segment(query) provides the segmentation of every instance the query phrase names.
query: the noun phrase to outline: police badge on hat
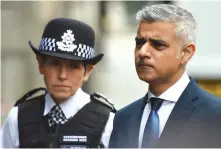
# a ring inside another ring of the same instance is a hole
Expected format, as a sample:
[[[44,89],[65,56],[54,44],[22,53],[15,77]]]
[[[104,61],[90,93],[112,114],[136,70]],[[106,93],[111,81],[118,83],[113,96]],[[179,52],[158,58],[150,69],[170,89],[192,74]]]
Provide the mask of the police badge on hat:
[[[103,55],[102,53],[99,54],[95,56],[94,53],[94,46],[95,34],[93,29],[88,25],[84,23],[77,20],[65,18],[57,18],[52,20],[46,25],[40,43],[39,48],[34,47],[34,46],[31,41],[28,42],[33,51],[37,54],[41,54],[58,57],[66,59],[77,60],[81,60],[85,62],[86,63],[91,64],[93,65],[97,63],[102,59]]]

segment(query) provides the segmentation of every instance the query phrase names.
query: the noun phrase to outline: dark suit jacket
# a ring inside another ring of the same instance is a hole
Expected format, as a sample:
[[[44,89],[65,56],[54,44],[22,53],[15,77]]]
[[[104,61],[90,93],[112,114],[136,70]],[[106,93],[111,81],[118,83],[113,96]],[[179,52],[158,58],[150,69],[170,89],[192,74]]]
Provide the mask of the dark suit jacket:
[[[202,147],[206,148],[213,147],[221,148],[221,99],[218,98],[206,92],[199,87],[194,80],[191,80],[179,99],[171,113],[158,142],[158,148],[189,148],[187,147],[193,148]],[[110,140],[109,147],[112,148],[138,148],[138,143],[140,124],[142,115],[146,102],[144,98],[141,98],[122,109],[117,112],[114,120],[113,129]]]

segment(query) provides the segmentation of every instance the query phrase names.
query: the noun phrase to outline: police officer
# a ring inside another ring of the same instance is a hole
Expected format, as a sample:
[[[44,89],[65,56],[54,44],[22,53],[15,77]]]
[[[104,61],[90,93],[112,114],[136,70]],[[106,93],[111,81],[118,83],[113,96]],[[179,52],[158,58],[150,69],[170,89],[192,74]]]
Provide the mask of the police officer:
[[[46,88],[46,93],[42,95],[33,97],[33,95],[40,90],[44,90],[44,88],[33,89],[16,102],[15,106],[11,109],[3,125],[1,132],[1,148],[12,148],[21,147],[30,148],[34,147],[41,148],[86,148],[107,147],[109,140],[110,134],[112,130],[112,126],[115,110],[113,106],[105,97],[100,94],[96,94],[89,95],[81,89],[82,84],[87,81],[95,66],[102,58],[103,54],[94,55],[94,45],[95,35],[93,29],[88,25],[82,22],[76,20],[65,18],[57,18],[50,21],[45,28],[41,39],[39,48],[37,48],[29,41],[30,46],[36,55],[39,71],[43,75]]]

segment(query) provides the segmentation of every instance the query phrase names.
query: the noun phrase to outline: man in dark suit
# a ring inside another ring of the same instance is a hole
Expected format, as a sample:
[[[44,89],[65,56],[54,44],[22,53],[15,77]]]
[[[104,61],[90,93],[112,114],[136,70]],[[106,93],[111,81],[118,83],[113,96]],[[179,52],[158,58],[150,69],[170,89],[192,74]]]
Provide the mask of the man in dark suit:
[[[196,23],[194,18],[191,13],[184,9],[177,6],[165,4],[159,4],[150,6],[138,11],[136,18],[138,23],[135,52],[135,64],[137,73],[139,78],[149,84],[149,89],[146,95],[142,98],[134,102],[122,109],[118,111],[115,117],[109,147],[112,148],[137,148],[158,147],[171,148],[204,147],[221,147],[221,99],[214,96],[201,89],[192,78],[188,76],[185,69],[188,62],[194,54],[195,50],[195,37]]]

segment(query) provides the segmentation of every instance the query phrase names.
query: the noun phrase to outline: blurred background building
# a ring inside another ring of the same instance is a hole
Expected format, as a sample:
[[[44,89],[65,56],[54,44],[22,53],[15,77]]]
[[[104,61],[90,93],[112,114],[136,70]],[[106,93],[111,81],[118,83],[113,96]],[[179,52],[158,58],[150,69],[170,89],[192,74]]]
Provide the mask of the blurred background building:
[[[39,74],[34,54],[27,44],[30,39],[38,47],[44,27],[50,19],[57,17],[68,17],[80,20],[89,24],[95,29],[96,35],[96,53],[103,52],[105,56],[101,63],[98,64],[90,79],[83,88],[86,92],[91,93],[97,91],[112,99],[112,101],[118,109],[140,97],[144,96],[148,89],[148,85],[138,79],[134,64],[134,50],[135,44],[134,39],[136,35],[136,28],[135,17],[137,10],[147,5],[158,3],[169,3],[182,6],[192,12],[197,21],[198,26],[197,39],[197,50],[192,60],[189,64],[187,69],[189,74],[196,79],[199,84],[214,95],[221,97],[221,46],[220,41],[221,27],[221,1],[175,1],[171,2],[167,1],[79,1],[50,1],[18,2],[20,1],[10,2],[5,1],[1,3],[1,118],[4,118],[17,99],[31,89],[44,85],[42,76]]]

